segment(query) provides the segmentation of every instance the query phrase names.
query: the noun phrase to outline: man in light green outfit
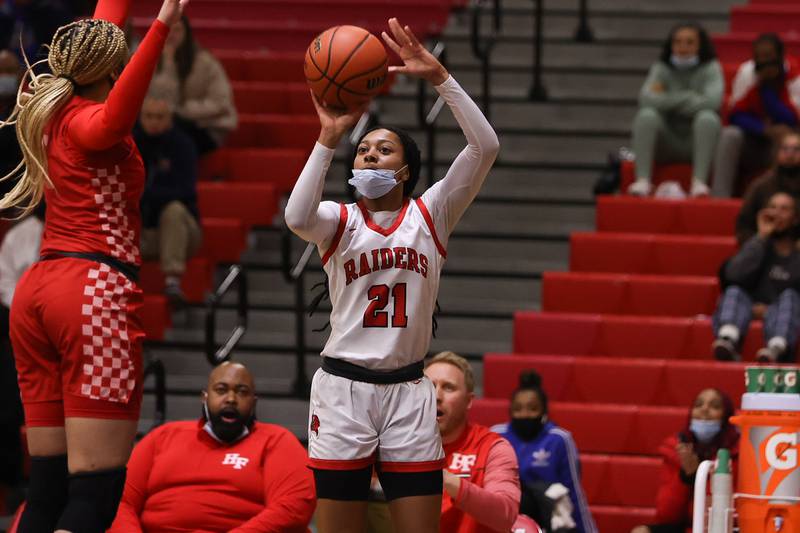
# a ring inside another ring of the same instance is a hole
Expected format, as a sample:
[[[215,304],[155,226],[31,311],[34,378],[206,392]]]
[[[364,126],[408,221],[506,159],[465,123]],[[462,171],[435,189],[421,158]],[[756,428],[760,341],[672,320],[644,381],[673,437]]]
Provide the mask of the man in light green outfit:
[[[690,195],[694,197],[709,195],[708,178],[721,126],[719,113],[724,91],[723,73],[710,40],[704,29],[694,24],[683,24],[673,28],[664,46],[660,59],[652,65],[639,97],[640,108],[633,122],[632,143],[636,159],[636,180],[628,189],[629,194],[647,197],[652,191],[653,162],[666,163],[691,162],[693,167]]]

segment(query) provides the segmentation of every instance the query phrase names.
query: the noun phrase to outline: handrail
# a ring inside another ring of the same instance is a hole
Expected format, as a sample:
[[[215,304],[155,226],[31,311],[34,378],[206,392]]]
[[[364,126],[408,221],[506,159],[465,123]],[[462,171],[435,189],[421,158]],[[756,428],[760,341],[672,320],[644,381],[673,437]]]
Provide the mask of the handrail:
[[[542,81],[542,63],[543,43],[544,39],[543,32],[543,4],[544,0],[534,0],[535,6],[533,16],[533,35],[532,50],[533,56],[532,81],[532,85],[529,91],[529,98],[534,101],[547,101],[547,91]]]
[[[153,419],[153,423],[147,431],[138,433],[136,437],[140,438],[154,429],[166,422],[167,400],[166,373],[165,368],[161,360],[157,359],[150,359],[144,368],[143,377],[143,382],[150,375],[154,375],[155,387],[155,411]]]
[[[245,272],[242,266],[237,264],[231,266],[226,277],[215,291],[208,299],[206,309],[205,334],[206,357],[211,366],[216,366],[230,359],[232,351],[245,334],[248,321],[248,301],[247,280]],[[216,340],[216,321],[217,311],[223,298],[237,281],[237,323],[227,340],[222,346],[218,347]]]
[[[593,32],[588,22],[588,0],[580,0],[579,9],[579,20],[575,35],[575,40],[579,42],[594,42],[594,37]]]
[[[291,265],[293,248],[292,241],[293,235],[287,226],[284,226],[281,238],[281,268],[283,276],[287,283],[293,284],[295,288],[295,303],[294,307],[295,319],[295,345],[296,377],[292,388],[295,396],[299,398],[307,398],[310,388],[310,382],[307,374],[305,362],[306,343],[305,332],[306,328],[305,281],[306,267],[312,256],[315,247],[314,243],[308,243],[300,259],[296,265]]]
[[[354,149],[357,144],[368,128],[373,118],[372,112],[376,105],[374,99],[370,104],[370,108],[362,114],[348,138],[349,145]],[[348,196],[353,203],[356,199],[355,194],[355,189],[348,182],[351,176],[352,165],[353,161],[348,152],[343,160],[345,182],[347,190]]]
[[[481,61],[482,94],[482,109],[487,118],[490,119],[491,89],[491,54],[497,41],[497,37],[502,27],[501,10],[500,0],[474,0],[472,7],[472,22],[470,38],[472,51],[476,58]],[[483,11],[483,5],[489,1],[493,1],[493,32],[481,42],[481,19]]]
[[[427,187],[433,186],[435,176],[436,162],[436,132],[437,134],[436,122],[445,104],[444,100],[440,95],[430,109],[426,111],[427,101],[427,81],[420,79],[418,83],[417,100],[417,112],[419,125],[426,133]],[[447,53],[445,44],[439,40],[434,46],[431,52],[446,68],[447,65]]]

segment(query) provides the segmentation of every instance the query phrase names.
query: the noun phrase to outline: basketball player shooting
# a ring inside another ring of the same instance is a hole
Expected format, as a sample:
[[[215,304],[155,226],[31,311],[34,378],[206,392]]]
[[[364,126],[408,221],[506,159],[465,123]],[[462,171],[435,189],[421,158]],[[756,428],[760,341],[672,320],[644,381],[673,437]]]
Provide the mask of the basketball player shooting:
[[[0,122],[1,128],[15,123],[24,161],[4,179],[19,178],[13,189],[0,201],[0,210],[18,207],[28,212],[46,197],[46,219],[39,260],[24,274],[16,288],[11,310],[10,331],[27,428],[27,441],[31,459],[29,491],[17,532],[102,533],[114,520],[125,482],[127,462],[135,435],[142,397],[142,293],[136,284],[140,256],[138,246],[140,225],[139,200],[146,180],[143,165],[131,133],[171,25],[179,21],[187,0],[163,0],[161,10],[127,66],[128,50],[122,29],[133,0],[99,0],[93,18],[72,23],[57,29],[48,51],[49,73],[38,74],[29,67],[10,121]]]
[[[445,177],[414,201],[410,198],[420,174],[420,150],[407,133],[392,127],[376,127],[365,133],[356,146],[352,183],[362,197],[357,203],[345,205],[321,200],[325,177],[341,137],[355,124],[364,109],[338,113],[314,99],[321,126],[320,136],[292,192],[285,211],[286,223],[298,236],[317,245],[330,286],[332,332],[322,352],[323,364],[313,378],[309,414],[309,454],[318,496],[317,525],[321,533],[363,532],[372,470],[376,465],[397,532],[427,533],[438,531],[442,486],[443,451],[437,424],[435,390],[423,373],[423,360],[429,348],[434,308],[449,235],[478,192],[499,151],[496,133],[476,105],[438,60],[424,48],[409,27],[389,19],[391,37],[384,31],[383,39],[404,63],[389,70],[429,81],[449,105],[469,143],[454,160]]]

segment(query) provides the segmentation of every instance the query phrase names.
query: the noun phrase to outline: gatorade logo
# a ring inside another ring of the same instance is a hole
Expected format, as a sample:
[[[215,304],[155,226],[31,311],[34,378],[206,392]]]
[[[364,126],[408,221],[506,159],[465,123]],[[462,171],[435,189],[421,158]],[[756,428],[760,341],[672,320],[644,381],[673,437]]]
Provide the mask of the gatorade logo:
[[[798,467],[798,459],[797,444],[798,442],[797,433],[779,433],[772,436],[767,442],[765,449],[765,454],[767,462],[771,467],[777,470],[790,470]]]

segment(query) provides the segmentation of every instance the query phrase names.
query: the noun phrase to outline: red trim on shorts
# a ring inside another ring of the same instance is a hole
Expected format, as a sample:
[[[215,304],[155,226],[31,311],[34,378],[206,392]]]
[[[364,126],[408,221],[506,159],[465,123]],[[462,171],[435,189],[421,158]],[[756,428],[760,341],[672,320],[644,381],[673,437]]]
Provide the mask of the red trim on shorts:
[[[392,472],[407,472],[405,473],[426,472],[440,470],[444,469],[446,465],[446,460],[443,458],[438,460],[418,462],[379,462],[379,468],[381,471]]]
[[[406,199],[405,197],[403,205],[394,223],[388,228],[383,228],[374,222],[371,218],[369,212],[363,202],[363,200],[359,200],[357,204],[361,212],[367,226],[372,230],[384,236],[389,236],[398,228],[403,221],[408,207],[410,203],[407,197]]]
[[[333,460],[309,458],[308,463],[311,468],[323,470],[359,470],[365,468],[374,464],[375,460],[374,455],[369,456],[364,458],[352,460]]]
[[[346,226],[348,216],[348,212],[347,208],[344,204],[340,204],[340,216],[338,226],[330,246],[322,258],[322,265],[324,266],[333,254],[338,246]]]
[[[438,250],[443,257],[447,259],[447,252],[445,248],[441,243],[438,237],[433,220],[427,208],[423,202],[421,198],[417,198],[415,201],[427,224],[432,234],[433,239]]]

